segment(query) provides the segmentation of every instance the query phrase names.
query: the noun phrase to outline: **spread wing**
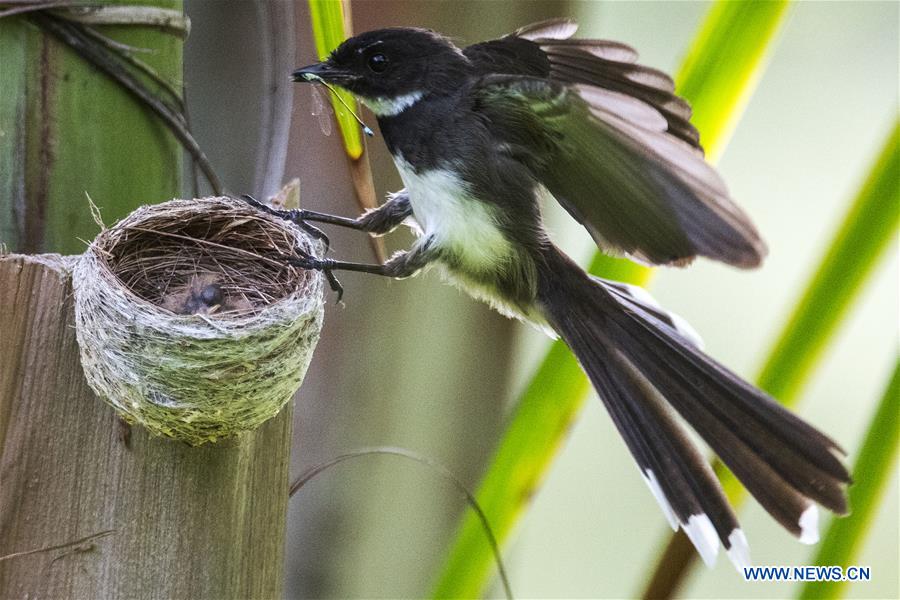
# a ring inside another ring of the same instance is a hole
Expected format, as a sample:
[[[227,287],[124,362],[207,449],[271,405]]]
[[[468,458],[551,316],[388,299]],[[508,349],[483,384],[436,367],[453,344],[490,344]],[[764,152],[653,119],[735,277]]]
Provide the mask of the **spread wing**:
[[[473,91],[473,110],[481,114],[498,143],[497,150],[507,153],[528,167],[534,176],[591,234],[600,247],[613,252],[620,252],[650,264],[685,264],[698,254],[746,269],[760,264],[766,248],[748,217],[732,202],[722,181],[697,148],[667,133],[667,121],[655,109],[630,96],[599,88],[580,85],[571,86],[547,79],[506,75],[483,76]]]
[[[498,150],[513,154],[589,232],[601,248],[653,264],[685,264],[698,254],[741,267],[756,267],[766,253],[765,246],[748,217],[733,203],[721,178],[704,159],[696,129],[689,123],[690,109],[685,101],[675,96],[671,79],[661,72],[635,64],[638,55],[625,44],[601,40],[569,40],[576,26],[571,21],[557,20],[531,25],[501,39],[470,46],[463,52],[483,75],[474,92],[474,109],[482,114],[500,145]]]
[[[630,96],[653,108],[666,119],[668,132],[700,150],[699,134],[690,122],[691,109],[688,103],[674,94],[674,82],[668,75],[658,70],[637,64],[638,53],[628,45],[610,40],[582,39],[570,39],[577,29],[577,23],[567,19],[554,19],[526,26],[503,38],[469,46],[462,51],[483,75],[502,74],[530,76],[549,79],[569,84],[582,84],[598,87]]]

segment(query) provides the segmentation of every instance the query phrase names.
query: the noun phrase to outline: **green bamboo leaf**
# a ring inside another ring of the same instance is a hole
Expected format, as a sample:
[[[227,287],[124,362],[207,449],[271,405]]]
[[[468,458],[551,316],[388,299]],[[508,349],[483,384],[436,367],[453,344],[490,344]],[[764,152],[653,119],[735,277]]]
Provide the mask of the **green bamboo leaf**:
[[[563,343],[558,341],[552,345],[521,399],[476,495],[501,543],[507,538],[530,497],[540,484],[568,429],[583,405],[590,387],[576,360]],[[736,123],[765,65],[766,54],[786,13],[788,2],[736,2],[720,1],[714,5],[689,51],[683,67],[676,78],[680,92],[694,107],[695,120],[713,159],[717,157]],[[434,593],[435,597],[476,597],[481,593],[491,572],[492,555],[474,515],[469,511],[464,517],[445,562],[442,566]],[[598,254],[589,268],[593,274],[644,285],[649,279],[650,270],[625,260],[611,258]]]
[[[812,564],[823,565],[840,565],[846,568],[855,558],[869,529],[879,503],[892,473],[900,445],[900,428],[897,423],[897,416],[900,412],[900,362],[898,362],[885,392],[871,420],[852,472],[855,483],[849,490],[849,499],[852,513],[849,517],[833,520],[825,535]],[[804,600],[840,598],[848,582],[842,581],[824,582],[806,582],[797,598]]]
[[[350,33],[347,29],[343,1],[337,0],[309,0],[310,15],[317,54],[320,60],[324,60],[341,42],[350,37]],[[353,160],[359,159],[364,151],[359,123],[333,94],[330,99],[342,136],[347,154]],[[346,106],[356,106],[356,100],[350,93],[342,89],[335,89],[336,93],[342,98]]]
[[[757,380],[758,386],[787,406],[794,406],[801,391],[859,292],[896,233],[900,219],[897,207],[900,200],[900,120],[895,125],[866,181],[850,207],[819,266],[778,338]],[[686,537],[680,531],[671,540],[658,561],[643,597],[661,598],[671,595],[696,561],[696,554]],[[746,491],[737,479],[717,460],[713,464],[729,500],[736,509],[746,497]]]

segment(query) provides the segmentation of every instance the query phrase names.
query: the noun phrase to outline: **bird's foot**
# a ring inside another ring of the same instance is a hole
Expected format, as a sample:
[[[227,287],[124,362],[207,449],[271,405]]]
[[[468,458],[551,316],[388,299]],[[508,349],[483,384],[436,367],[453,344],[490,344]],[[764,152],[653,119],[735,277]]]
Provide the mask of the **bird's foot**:
[[[330,248],[330,241],[328,236],[320,229],[306,222],[307,211],[300,209],[296,209],[282,210],[273,208],[257,200],[250,195],[244,194],[240,198],[251,206],[267,214],[292,222],[302,230],[315,239],[322,241],[325,246],[325,252],[328,252]]]
[[[331,290],[337,294],[337,302],[340,303],[342,299],[344,288],[333,272],[337,262],[332,259],[322,258],[316,257],[298,248],[296,256],[287,257],[288,263],[303,269],[310,270],[317,270],[322,272],[328,280]]]

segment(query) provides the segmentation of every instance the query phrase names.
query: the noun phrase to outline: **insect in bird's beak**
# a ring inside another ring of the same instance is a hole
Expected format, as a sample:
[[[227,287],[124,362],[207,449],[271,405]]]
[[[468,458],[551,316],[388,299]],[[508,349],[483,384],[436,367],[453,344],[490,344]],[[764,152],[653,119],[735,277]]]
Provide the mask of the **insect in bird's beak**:
[[[297,70],[292,73],[292,80],[295,82],[302,82],[317,83],[325,86],[360,125],[366,136],[373,137],[374,133],[348,104],[329,82],[322,77],[332,75],[336,72],[326,61],[307,66]],[[340,81],[340,75],[335,78]]]

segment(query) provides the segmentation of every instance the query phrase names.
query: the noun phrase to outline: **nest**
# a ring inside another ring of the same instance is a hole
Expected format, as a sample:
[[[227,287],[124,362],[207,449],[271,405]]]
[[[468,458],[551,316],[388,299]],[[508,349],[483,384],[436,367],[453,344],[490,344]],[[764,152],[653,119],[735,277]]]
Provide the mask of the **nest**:
[[[235,199],[217,197],[171,202],[142,207],[112,227],[101,232],[77,262],[73,272],[77,337],[86,378],[92,389],[115,408],[126,421],[140,423],[153,432],[197,445],[253,429],[279,412],[301,384],[320,333],[323,310],[323,277],[291,265],[284,259],[299,249],[313,254],[319,245],[292,224],[262,213]]]

